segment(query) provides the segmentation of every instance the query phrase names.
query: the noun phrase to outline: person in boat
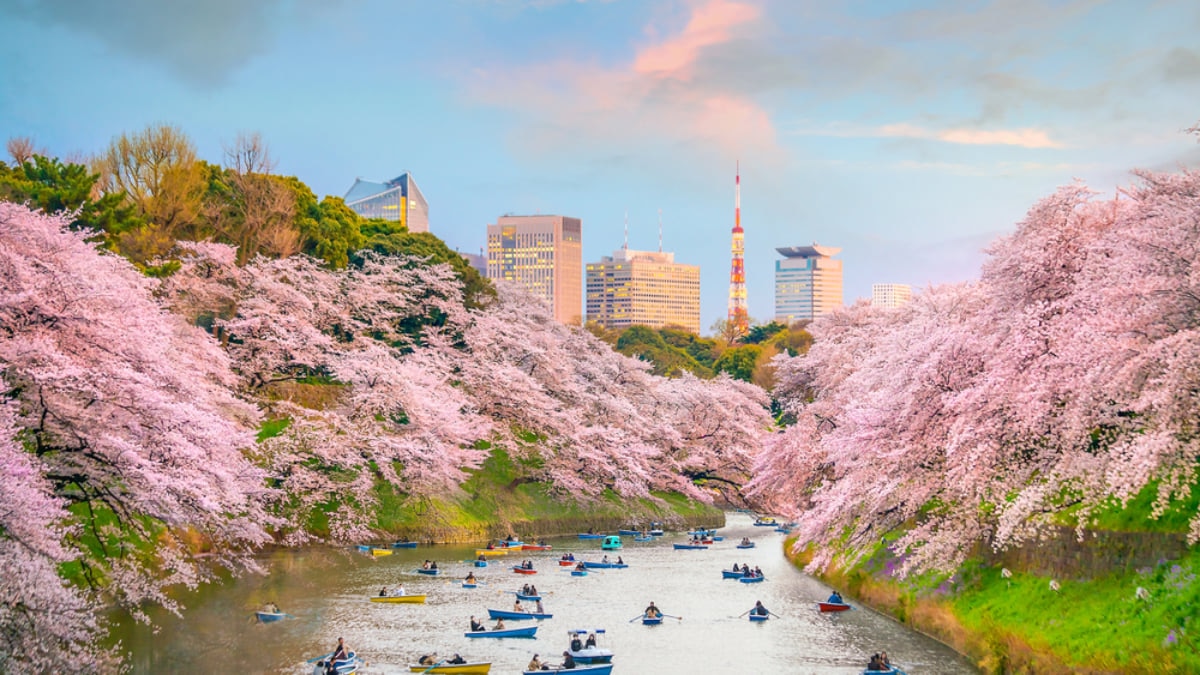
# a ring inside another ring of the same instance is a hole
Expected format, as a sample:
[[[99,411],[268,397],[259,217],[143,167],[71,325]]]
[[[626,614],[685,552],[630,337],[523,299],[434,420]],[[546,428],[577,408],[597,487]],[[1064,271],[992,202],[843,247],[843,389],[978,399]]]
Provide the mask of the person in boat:
[[[589,649],[596,646],[597,642],[596,634],[594,633],[590,633],[585,643],[585,648]]]
[[[756,605],[752,611],[755,614],[759,616],[766,616],[770,613],[760,601],[756,601]]]
[[[465,664],[466,660],[457,653],[455,653],[454,656],[446,661],[447,664],[458,665]]]
[[[528,671],[540,670],[542,668],[542,664],[537,653],[533,657],[525,669]]]
[[[435,653],[423,655],[418,659],[418,664],[426,666],[432,666],[439,662],[438,661],[436,651]]]
[[[754,576],[757,577],[762,577],[763,575],[762,571],[761,570],[757,565],[754,569]]]
[[[431,561],[427,559],[423,562],[422,567],[422,569],[428,570],[431,569],[430,564],[431,566]]]
[[[349,655],[350,651],[344,642],[344,638],[340,637],[339,638],[336,646],[328,660],[330,662],[349,659]]]
[[[881,651],[880,656],[880,660],[886,670],[891,668],[890,660],[887,655],[886,651]]]
[[[583,644],[581,640],[576,633],[572,638],[570,642],[570,650],[576,652],[580,652],[583,648]]]
[[[884,671],[889,669],[883,664],[879,654],[877,653],[871,657],[867,666],[867,671]]]
[[[469,572],[464,581],[469,584],[474,584],[477,580],[473,572]]]
[[[527,583],[522,586],[520,593],[522,595],[531,595],[530,590],[530,584]]]
[[[536,611],[539,615],[545,613],[542,601],[540,599],[536,601]]]
[[[433,570],[437,570],[438,566],[436,561],[431,561],[429,568],[429,569]]]
[[[741,569],[739,565],[735,562],[735,563],[732,567],[732,571],[735,573],[740,573]]]
[[[397,597],[402,597],[407,595],[406,589],[404,587],[402,583],[398,584],[397,588],[393,591],[393,595]]]
[[[519,599],[517,599],[514,604],[513,612],[519,612],[523,613],[527,611],[525,609],[522,605]]]
[[[525,560],[522,564],[522,568],[527,570],[531,570],[534,568],[531,560]]]
[[[569,652],[565,651],[564,650],[563,655],[564,659],[560,669],[574,669],[576,666],[575,660]]]
[[[488,551],[489,550],[493,550],[497,547],[496,546],[494,542],[489,542],[487,546]]]
[[[586,566],[584,565],[583,561],[579,561],[575,568],[578,571],[582,571],[586,570]]]
[[[379,593],[379,597],[388,597],[389,594],[386,586],[382,587]]]
[[[828,603],[835,604],[845,604],[842,597],[839,592],[835,590],[831,594],[827,601]]]
[[[279,614],[281,612],[278,606],[275,602],[268,602],[265,606],[265,611],[269,613]]]
[[[478,562],[479,561],[486,561],[487,559],[485,555],[480,553],[477,557]]]
[[[661,616],[661,612],[652,600],[644,611],[644,615],[649,618],[657,618]]]
[[[535,585],[531,584],[530,587],[530,593],[527,595],[535,596],[539,595],[539,594]]]
[[[624,565],[623,560],[621,556],[618,556],[618,558],[616,562],[616,564],[620,565]]]
[[[744,537],[742,541],[742,545],[748,545],[751,543],[748,537]]]
[[[481,632],[486,631],[486,627],[472,615],[470,618],[470,628],[471,632]]]
[[[502,618],[498,618],[492,630],[496,631],[506,629]]]

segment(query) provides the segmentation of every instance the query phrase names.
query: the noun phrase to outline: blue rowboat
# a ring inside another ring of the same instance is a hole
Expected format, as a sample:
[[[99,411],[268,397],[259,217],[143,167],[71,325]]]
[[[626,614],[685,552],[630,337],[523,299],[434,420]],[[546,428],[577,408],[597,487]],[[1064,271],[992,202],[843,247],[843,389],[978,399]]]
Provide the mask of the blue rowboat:
[[[749,620],[752,622],[761,622],[769,620],[769,615],[763,614],[758,614],[751,612],[749,615]]]
[[[358,551],[369,552],[371,551],[373,547],[369,545],[357,545],[356,548]]]
[[[862,675],[905,675],[904,671],[895,666],[892,666],[884,670],[864,670]]]
[[[261,623],[270,623],[278,621],[288,617],[288,614],[280,612],[272,612],[256,611],[255,613],[258,621]]]
[[[618,535],[627,536],[635,536],[640,534],[640,530],[626,529],[618,529]]]
[[[419,542],[413,541],[397,541],[392,543],[391,548],[417,548]]]
[[[683,544],[675,543],[673,545],[675,550],[695,550],[706,549],[709,547],[707,545],[695,544]]]
[[[634,539],[635,542],[644,542],[652,540],[654,536],[647,535],[645,536],[635,536]]]
[[[622,542],[619,536],[614,535],[605,536],[601,546],[602,550],[617,550],[622,548]]]
[[[736,572],[728,570],[722,570],[722,579],[741,579],[745,574],[740,571]]]
[[[775,518],[771,517],[760,517],[754,522],[754,526],[767,527],[771,527],[773,528],[779,525]]]
[[[420,568],[415,571],[419,574],[434,576],[440,575],[441,569],[428,569]]]
[[[485,568],[488,566],[488,562],[485,560],[476,560],[472,562],[476,568]]]
[[[748,543],[739,543],[735,548],[742,549],[750,549],[755,547],[755,542],[750,542]]]
[[[766,578],[763,576],[746,577],[744,576],[738,579],[742,583],[756,583],[763,582]]]
[[[582,577],[587,576],[588,572],[585,570],[576,570],[571,570],[571,576]]]
[[[490,619],[528,620],[539,620],[553,618],[552,613],[521,612],[493,609],[487,609]]]
[[[364,662],[356,656],[356,652],[349,652],[348,658],[333,661],[333,668],[338,675],[347,675],[357,672],[358,669]],[[322,659],[315,662],[313,670],[314,675],[323,675],[327,673],[326,664],[326,660]]]
[[[711,535],[711,540],[715,542],[719,542],[724,540],[724,537],[719,535]]]
[[[473,583],[463,582],[462,584],[462,588],[467,589],[473,589],[477,588],[477,583]]]
[[[535,637],[538,626],[533,624],[533,626],[489,631],[466,632],[464,637],[471,638],[531,638]]]
[[[577,665],[572,669],[565,671],[558,666],[552,666],[542,670],[532,671],[522,671],[522,675],[544,675],[549,672],[568,672],[574,675],[611,675],[613,664],[607,663],[608,664]]]
[[[541,595],[528,595],[517,592],[514,592],[516,598],[523,601],[536,601],[541,600]]]
[[[593,539],[603,539],[606,535],[602,534],[584,533],[578,534],[578,538],[582,540]]]
[[[649,535],[657,537],[664,536],[665,531],[661,529],[651,529]]]
[[[660,625],[663,621],[663,617],[651,617],[644,615],[643,616],[640,622],[644,625]]]
[[[598,562],[584,561],[583,563],[585,568],[592,569],[621,569],[628,568],[628,564],[623,563],[603,562]]]

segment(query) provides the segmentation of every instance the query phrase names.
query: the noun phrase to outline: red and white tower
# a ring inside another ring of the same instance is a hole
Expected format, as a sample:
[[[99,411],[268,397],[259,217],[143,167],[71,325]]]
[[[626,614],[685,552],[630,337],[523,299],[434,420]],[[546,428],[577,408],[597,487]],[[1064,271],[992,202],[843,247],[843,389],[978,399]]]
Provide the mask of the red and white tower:
[[[740,222],[740,163],[735,174],[735,224],[732,230],[732,257],[727,320],[732,333],[739,337],[746,334],[749,328],[749,319],[747,305],[747,295],[745,283],[744,252],[744,232]]]

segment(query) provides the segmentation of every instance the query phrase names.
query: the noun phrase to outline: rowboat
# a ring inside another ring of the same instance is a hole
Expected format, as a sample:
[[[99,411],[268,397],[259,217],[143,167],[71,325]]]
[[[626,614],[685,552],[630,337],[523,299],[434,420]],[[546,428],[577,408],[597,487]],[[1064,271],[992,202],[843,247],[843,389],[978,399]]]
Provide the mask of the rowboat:
[[[538,626],[534,625],[532,626],[499,630],[485,631],[472,631],[464,633],[466,638],[530,638],[535,637]]]
[[[415,570],[419,574],[434,576],[440,575],[441,570],[436,568],[424,569],[426,568],[419,568]]]
[[[663,617],[660,616],[654,617],[643,615],[640,622],[644,625],[657,625],[663,623]]]
[[[739,579],[744,576],[744,572],[738,571],[722,570],[722,579]]]
[[[391,544],[392,548],[417,548],[419,542],[413,541],[398,541]]]
[[[640,530],[628,529],[618,529],[618,535],[627,536],[635,536],[640,534]]]
[[[653,529],[648,532],[652,536],[660,537],[665,535],[665,531],[661,529]]]
[[[744,576],[738,579],[742,583],[756,583],[763,582],[766,578],[763,576],[752,576],[750,577]]]
[[[565,566],[563,567],[572,566],[577,565],[577,561],[573,560],[559,560],[558,562],[559,566]]]
[[[426,600],[426,595],[406,595],[402,596],[374,596],[369,598],[370,602],[400,604],[424,604]]]
[[[520,549],[524,546],[524,542],[517,540],[504,540],[497,542],[497,546],[510,549]]]
[[[524,550],[543,551],[552,550],[552,546],[548,544],[524,544],[520,547]]]
[[[348,658],[333,661],[333,667],[338,675],[347,675],[357,672],[359,668],[364,662],[356,656],[356,652],[349,652]],[[323,659],[314,662],[313,675],[324,675],[328,672],[326,666],[327,662]]]
[[[586,533],[579,533],[578,538],[582,540],[593,539],[603,539],[606,535],[602,534]]]
[[[752,622],[759,622],[766,621],[770,618],[768,614],[757,614],[752,611],[749,615],[749,620]]]
[[[462,588],[467,589],[473,589],[477,588],[478,584],[477,583],[473,583],[463,582],[462,584]]]
[[[698,544],[684,544],[674,543],[673,546],[675,550],[694,550],[707,549],[709,546]]]
[[[622,542],[619,536],[615,535],[611,535],[606,537],[605,537],[601,545],[602,550],[617,550],[622,548]]]
[[[635,536],[634,539],[635,542],[644,542],[649,541],[653,539],[653,537],[649,535],[644,536]]]
[[[588,572],[585,570],[580,570],[576,569],[571,571],[571,576],[582,577],[587,576]]]
[[[507,555],[509,549],[503,548],[479,548],[481,549],[475,549],[475,555],[494,556]]]
[[[715,534],[716,530],[714,529],[697,529],[699,530],[688,531],[687,535],[691,537],[709,537]]]
[[[609,663],[582,666],[576,665],[575,668],[567,670],[557,666],[551,666],[535,671],[522,671],[522,675],[544,675],[549,672],[568,672],[574,675],[611,675],[613,664]]]
[[[868,669],[863,671],[862,675],[905,675],[904,671],[894,665],[884,670],[874,670]]]
[[[387,556],[392,555],[393,551],[391,549],[377,548],[373,548],[371,551],[372,555],[376,557]]]
[[[493,609],[487,609],[490,619],[530,620],[539,620],[553,618],[552,613],[521,612]]]
[[[271,612],[257,611],[255,612],[257,620],[261,623],[270,623],[279,621],[290,616],[290,615],[280,612]]]
[[[724,541],[724,536],[718,535],[713,535],[710,537],[713,542],[717,542]]]
[[[488,566],[488,562],[485,560],[476,560],[472,562],[476,568],[485,568]]]
[[[541,595],[531,595],[523,594],[519,592],[513,592],[518,600],[527,601],[535,601],[541,600]]]
[[[513,566],[512,569],[515,573],[529,575],[536,574],[536,570],[528,568],[524,568],[519,566]]]
[[[410,672],[421,673],[433,673],[463,675],[485,675],[490,672],[491,662],[480,662],[478,663],[450,664],[445,664],[430,666],[418,664],[409,664]]]
[[[369,545],[357,545],[356,548],[359,551],[366,552],[370,552],[373,547]]]
[[[767,527],[776,527],[778,524],[775,518],[771,517],[759,517],[754,521],[754,526]]]
[[[755,547],[755,542],[749,542],[747,543],[739,543],[735,548],[742,549],[750,549]]]
[[[585,561],[583,563],[585,568],[592,569],[621,569],[628,568],[628,564],[622,563]]]
[[[851,605],[843,603],[818,602],[817,604],[820,612],[837,612],[846,611],[852,609]]]

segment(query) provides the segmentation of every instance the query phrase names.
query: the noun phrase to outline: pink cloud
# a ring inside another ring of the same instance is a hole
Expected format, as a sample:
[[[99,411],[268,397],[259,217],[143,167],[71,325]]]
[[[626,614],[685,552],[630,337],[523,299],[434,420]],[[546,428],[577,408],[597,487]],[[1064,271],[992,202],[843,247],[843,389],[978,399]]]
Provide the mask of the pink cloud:
[[[1009,145],[1034,149],[1063,148],[1065,144],[1056,140],[1045,130],[1033,128],[999,129],[986,130],[982,129],[960,128],[933,129],[905,123],[897,123],[871,127],[842,124],[835,124],[813,129],[799,129],[792,132],[798,135],[844,137],[920,138],[965,145]]]
[[[731,38],[735,27],[757,19],[760,15],[760,10],[752,5],[724,0],[712,0],[696,7],[682,33],[659,44],[650,45],[639,52],[633,64],[633,71],[640,74],[661,77],[675,77],[686,80],[690,75],[689,69],[704,48],[726,42]]]

